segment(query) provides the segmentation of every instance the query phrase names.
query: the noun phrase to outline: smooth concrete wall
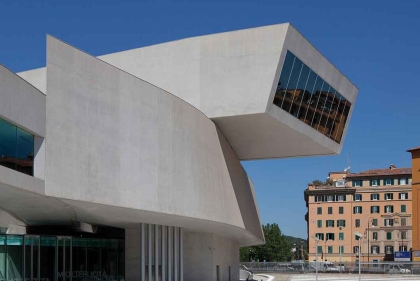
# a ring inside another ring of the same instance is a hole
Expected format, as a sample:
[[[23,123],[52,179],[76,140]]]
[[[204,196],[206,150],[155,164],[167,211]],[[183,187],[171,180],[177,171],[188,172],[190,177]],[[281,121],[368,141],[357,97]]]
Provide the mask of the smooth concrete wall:
[[[246,174],[233,175],[228,170],[215,125],[202,113],[184,101],[150,84],[80,51],[49,36],[47,58],[47,91],[55,94],[47,96],[47,133],[46,192],[48,196],[172,215],[174,216],[174,226],[182,226],[183,218],[191,218],[222,223],[246,231],[231,177],[245,177],[243,182],[249,184]],[[230,160],[240,165],[238,159],[234,158]],[[256,237],[262,237],[260,232],[253,235]],[[246,204],[256,204],[254,199]]]
[[[46,68],[44,67],[40,68],[26,71],[17,73],[17,75],[26,80],[40,91],[45,94],[46,94]]]
[[[215,34],[184,39],[142,48],[101,56],[99,58],[111,64],[170,92],[198,108],[210,118],[216,117],[258,113],[264,112],[269,98],[283,43],[289,24],[281,24]]]
[[[28,131],[37,136],[45,137],[46,103],[45,95],[30,84],[0,64],[0,84],[1,82],[0,93],[1,100],[0,107],[0,117]]]
[[[214,234],[185,232],[183,241],[184,247],[184,281],[195,281],[199,280],[206,281],[213,281],[217,280],[217,266],[219,266],[220,281],[239,280],[239,246],[237,242],[230,240]],[[229,266],[231,275],[229,280]]]

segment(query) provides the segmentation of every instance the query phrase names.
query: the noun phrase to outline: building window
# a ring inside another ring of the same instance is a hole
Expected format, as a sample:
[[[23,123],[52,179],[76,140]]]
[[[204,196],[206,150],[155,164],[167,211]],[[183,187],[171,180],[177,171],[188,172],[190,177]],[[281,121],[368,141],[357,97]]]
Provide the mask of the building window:
[[[323,196],[315,196],[315,202],[323,202],[324,200],[323,201]]]
[[[371,194],[371,200],[379,200],[379,194]]]
[[[362,207],[360,206],[356,206],[354,207],[353,208],[353,213],[356,214],[362,214]]]
[[[402,200],[407,200],[408,198],[408,193],[399,193],[399,199]]]
[[[385,200],[392,200],[393,198],[393,193],[385,193]]]
[[[344,214],[344,208],[340,206],[339,209],[339,214]]]
[[[380,211],[380,207],[378,206],[371,206],[371,213],[379,213]]]
[[[407,185],[408,183],[408,179],[404,178],[400,178],[399,181],[399,185]]]
[[[344,253],[344,246],[339,246],[339,253]]]
[[[333,252],[333,246],[328,246],[328,254],[332,254]]]
[[[326,227],[334,227],[334,220],[326,220]]]
[[[392,240],[392,232],[386,232],[386,239],[388,240]]]
[[[387,205],[385,206],[384,207],[384,212],[387,213],[393,213],[394,210],[392,205]]]
[[[377,226],[378,226],[378,220],[376,219],[372,219],[372,225],[371,223],[372,227]]]
[[[373,246],[371,246],[371,254],[379,254],[380,252],[380,247],[375,245]]]
[[[353,248],[353,252],[354,254],[358,254],[359,253],[359,249],[358,246],[354,246]]]
[[[317,207],[317,213],[318,215],[322,214],[322,207]]]
[[[330,195],[328,195],[327,198],[327,202],[333,202],[334,200],[334,196]]]
[[[388,254],[393,254],[394,252],[394,247],[392,246],[385,246],[385,253]]]
[[[326,240],[335,240],[334,237],[335,239],[334,234],[335,233],[327,233],[326,236]]]
[[[324,240],[324,233],[316,233],[315,236],[320,240]]]
[[[318,220],[317,223],[318,228],[322,228],[322,220]]]
[[[344,240],[344,234],[345,233],[341,232],[339,234],[339,240]]]
[[[322,246],[317,246],[317,252],[318,254],[322,254],[323,253],[322,249]]]
[[[328,207],[328,214],[333,214],[333,208],[332,207]]]
[[[354,201],[362,201],[362,194],[355,194],[354,197]]]
[[[345,201],[345,195],[337,195],[337,200],[335,201]]]
[[[399,251],[407,251],[408,247],[403,245],[399,246]]]
[[[407,231],[401,231],[401,239],[407,239]]]
[[[385,185],[393,185],[394,184],[394,180],[392,179],[385,179],[384,181]]]
[[[406,226],[406,218],[401,218],[401,226]]]
[[[384,226],[393,226],[393,219],[384,219]]]
[[[363,181],[359,180],[355,180],[351,183],[353,183],[353,187],[359,187],[363,186]]]
[[[34,150],[34,136],[28,132],[0,118],[0,156],[1,158],[0,165],[17,171],[25,174],[33,176]]]
[[[406,205],[401,205],[401,213],[405,213],[406,211]]]
[[[371,180],[370,183],[371,186],[378,186],[379,184],[379,180],[373,179],[375,180]]]
[[[378,232],[372,232],[372,238],[374,241],[378,240]]]
[[[337,227],[345,227],[345,220],[337,220]]]
[[[360,227],[360,219],[355,219],[355,227]]]
[[[349,113],[351,107],[351,103],[312,70],[291,52],[287,51],[283,64],[273,102],[277,106],[331,139],[336,142],[340,143]]]

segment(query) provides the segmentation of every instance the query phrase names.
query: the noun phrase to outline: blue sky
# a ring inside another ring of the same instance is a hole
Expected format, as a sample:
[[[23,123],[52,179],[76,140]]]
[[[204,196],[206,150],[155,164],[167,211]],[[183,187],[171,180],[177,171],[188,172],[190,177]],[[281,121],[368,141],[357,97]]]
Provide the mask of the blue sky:
[[[420,97],[418,84],[420,77],[418,69],[420,58],[420,1],[346,1],[280,0],[228,1],[90,1],[84,0],[62,1],[53,0],[21,1],[0,1],[0,62],[15,72],[45,66],[45,34],[49,33],[93,55],[97,55],[194,36],[285,22],[290,22],[322,53],[360,89],[358,98],[341,156],[336,156],[243,162],[255,185],[263,224],[277,222],[285,234],[306,237],[305,208],[303,193],[307,183],[315,179],[325,179],[329,171],[339,171],[347,166],[347,155],[351,154],[351,165],[354,172],[375,168],[387,167],[391,162],[400,167],[409,167],[411,163],[407,149],[420,145]]]

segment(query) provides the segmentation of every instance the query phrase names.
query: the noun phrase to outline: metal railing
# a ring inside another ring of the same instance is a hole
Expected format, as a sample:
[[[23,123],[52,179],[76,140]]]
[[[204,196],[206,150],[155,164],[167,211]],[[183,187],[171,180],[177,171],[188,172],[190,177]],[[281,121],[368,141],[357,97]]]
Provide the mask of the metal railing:
[[[319,273],[326,273],[359,274],[359,262],[344,262],[340,263],[324,262],[292,261],[294,262],[247,262],[239,263],[250,270],[251,272],[258,273],[265,273],[272,272],[293,274],[310,273],[315,273],[317,266]],[[420,275],[420,262],[391,262],[380,261],[376,262],[360,262],[360,270],[362,274],[405,274]]]

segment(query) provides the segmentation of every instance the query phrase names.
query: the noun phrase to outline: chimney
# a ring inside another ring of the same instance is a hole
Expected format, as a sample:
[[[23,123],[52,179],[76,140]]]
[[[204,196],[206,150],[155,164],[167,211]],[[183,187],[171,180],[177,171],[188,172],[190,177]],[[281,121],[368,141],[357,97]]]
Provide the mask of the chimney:
[[[391,164],[389,168],[391,170],[396,169],[396,165],[392,164]]]

